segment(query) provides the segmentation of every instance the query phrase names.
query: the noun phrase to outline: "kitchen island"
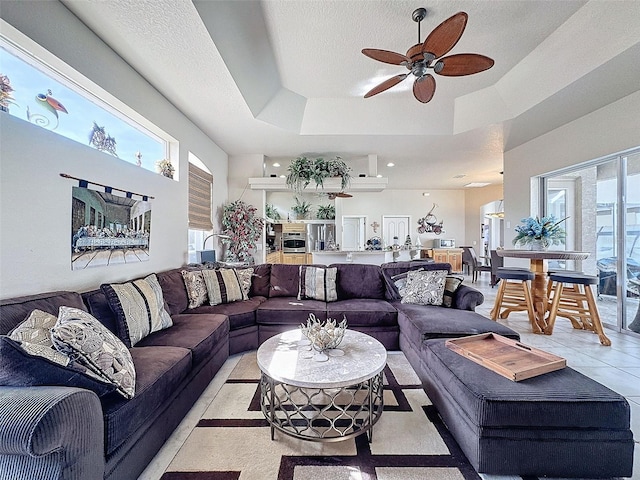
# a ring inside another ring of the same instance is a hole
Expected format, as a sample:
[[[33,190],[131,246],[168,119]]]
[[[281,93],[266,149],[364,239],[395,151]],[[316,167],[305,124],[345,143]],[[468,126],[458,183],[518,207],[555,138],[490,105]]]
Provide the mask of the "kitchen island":
[[[379,265],[395,261],[407,261],[420,258],[420,252],[417,248],[416,250],[399,250],[395,259],[394,252],[389,250],[380,250],[340,251],[332,251],[328,250],[316,251],[311,252],[313,264],[324,265],[329,265],[333,263],[353,263]]]

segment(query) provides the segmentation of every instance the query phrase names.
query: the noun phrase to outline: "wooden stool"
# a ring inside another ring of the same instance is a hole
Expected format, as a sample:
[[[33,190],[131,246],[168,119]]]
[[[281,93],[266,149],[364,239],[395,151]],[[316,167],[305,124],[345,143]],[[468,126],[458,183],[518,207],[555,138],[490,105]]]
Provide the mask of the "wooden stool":
[[[528,270],[520,268],[499,267],[497,271],[496,277],[501,280],[497,294],[494,306],[490,314],[492,320],[496,321],[499,315],[501,319],[506,319],[511,312],[518,311],[527,311],[534,333],[543,333],[535,320],[534,307],[529,282],[534,279],[534,273]],[[499,309],[506,307],[501,313]]]
[[[576,274],[583,275],[583,271],[569,270],[549,270],[547,273],[549,277],[547,283],[547,295],[548,303],[547,310],[550,310],[552,302],[555,283],[550,277],[553,274]],[[576,286],[572,284],[568,284],[563,287],[563,291],[565,295],[569,292],[579,293],[579,292]],[[572,316],[569,320],[572,322],[572,326],[577,329],[582,329],[582,325],[576,321]]]
[[[598,277],[586,275],[581,273],[552,273],[549,280],[554,282],[553,295],[546,327],[544,333],[551,336],[557,316],[568,318],[574,328],[594,331],[599,337],[600,343],[605,346],[610,346],[611,342],[605,334],[603,328],[591,286],[598,283]],[[573,287],[565,287],[566,283]]]

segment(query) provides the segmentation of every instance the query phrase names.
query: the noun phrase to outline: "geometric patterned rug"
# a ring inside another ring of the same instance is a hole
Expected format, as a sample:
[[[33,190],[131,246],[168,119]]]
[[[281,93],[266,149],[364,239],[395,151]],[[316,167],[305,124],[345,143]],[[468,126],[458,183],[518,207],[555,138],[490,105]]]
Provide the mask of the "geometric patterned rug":
[[[446,480],[469,480],[481,478],[470,465],[443,423],[420,385],[420,381],[401,352],[389,352],[387,365],[384,371],[384,411],[373,430],[373,441],[369,443],[366,435],[335,443],[323,443],[300,440],[276,431],[275,440],[271,440],[269,427],[260,409],[259,372],[254,351],[244,354],[163,475],[162,480],[374,480],[414,480],[423,479]]]

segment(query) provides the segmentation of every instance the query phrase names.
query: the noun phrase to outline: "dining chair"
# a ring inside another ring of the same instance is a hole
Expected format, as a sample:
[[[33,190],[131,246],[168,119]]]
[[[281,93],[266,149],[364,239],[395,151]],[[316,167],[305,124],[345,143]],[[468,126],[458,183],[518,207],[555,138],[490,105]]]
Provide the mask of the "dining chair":
[[[473,247],[469,247],[469,253],[471,258],[472,274],[472,283],[477,282],[479,272],[491,272],[491,265],[482,265],[477,256]]]

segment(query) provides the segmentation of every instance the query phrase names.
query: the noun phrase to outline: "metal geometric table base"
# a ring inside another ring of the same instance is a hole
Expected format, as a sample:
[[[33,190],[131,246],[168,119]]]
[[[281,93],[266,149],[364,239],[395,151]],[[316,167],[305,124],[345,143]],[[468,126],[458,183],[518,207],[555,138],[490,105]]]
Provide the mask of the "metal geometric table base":
[[[276,381],[262,372],[261,379],[261,409],[271,428],[271,439],[274,439],[275,429],[293,437],[317,442],[335,442],[351,438],[367,432],[369,441],[372,441],[372,428],[383,412],[383,373],[381,372],[361,383],[345,387],[335,388],[308,388],[298,387]]]

